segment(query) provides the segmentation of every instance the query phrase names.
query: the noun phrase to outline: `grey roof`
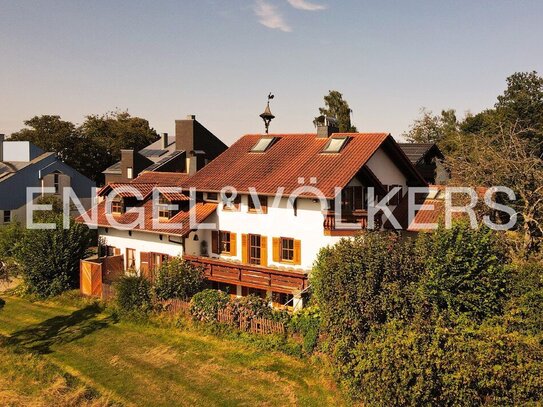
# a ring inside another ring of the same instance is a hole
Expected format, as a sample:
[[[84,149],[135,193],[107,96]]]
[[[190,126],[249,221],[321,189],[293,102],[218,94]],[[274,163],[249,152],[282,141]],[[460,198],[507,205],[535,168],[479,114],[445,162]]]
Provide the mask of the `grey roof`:
[[[0,182],[4,181],[10,177],[14,174],[28,166],[38,162],[56,153],[48,152],[42,154],[30,161],[12,161],[8,162],[4,161],[0,161]]]
[[[159,168],[167,163],[171,160],[175,158],[184,153],[184,151],[177,150],[165,156],[156,162],[145,169],[147,171],[155,171],[159,169]]]
[[[171,159],[180,152],[176,150],[175,141],[175,135],[168,135],[168,144],[166,148],[163,148],[163,144],[162,138],[156,141],[142,149],[137,152],[144,156],[148,159],[154,163],[150,167],[155,167],[158,163],[162,161],[166,158]],[[120,161],[107,168],[103,173],[108,174],[121,174],[121,165]],[[166,162],[162,162],[159,166],[163,165]],[[146,170],[149,170],[149,166]]]
[[[441,152],[435,143],[398,143],[400,147],[412,163],[416,164],[431,150],[435,148],[436,155],[442,157],[442,153]]]

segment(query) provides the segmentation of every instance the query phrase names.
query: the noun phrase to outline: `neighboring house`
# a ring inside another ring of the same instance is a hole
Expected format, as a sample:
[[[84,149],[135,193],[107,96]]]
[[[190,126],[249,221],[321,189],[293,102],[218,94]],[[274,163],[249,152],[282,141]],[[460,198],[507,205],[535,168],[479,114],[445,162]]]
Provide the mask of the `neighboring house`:
[[[13,141],[5,140],[3,135],[0,135],[0,224],[5,224],[15,220],[26,223],[27,187],[51,187],[55,189],[55,194],[61,199],[63,187],[71,187],[87,210],[92,204],[94,182],[61,161],[55,153],[44,151],[27,141]],[[39,198],[41,194],[35,194],[34,200]],[[42,191],[41,196],[46,195]]]
[[[246,135],[190,178],[169,178],[164,174],[144,173],[131,183],[147,198],[139,203],[128,192],[111,207],[117,220],[127,223],[136,216],[125,208],[135,206],[150,207],[152,190],[175,185],[183,187],[183,194],[169,194],[164,190],[162,202],[181,204],[181,210],[176,212],[160,211],[160,218],[167,222],[187,220],[189,216],[187,190],[196,187],[198,202],[194,210],[199,222],[214,223],[213,229],[187,227],[171,231],[156,231],[151,224],[152,214],[147,214],[145,224],[132,230],[115,230],[105,217],[105,204],[100,204],[99,234],[112,254],[124,254],[126,265],[149,273],[168,256],[183,255],[185,259],[204,268],[207,278],[213,286],[239,296],[253,293],[263,297],[270,296],[276,305],[302,306],[302,293],[308,289],[308,275],[320,249],[336,242],[344,236],[353,236],[367,226],[367,188],[372,186],[381,197],[397,185],[403,190],[390,201],[390,209],[394,210],[410,186],[426,186],[426,183],[391,136],[387,133],[355,134],[334,133],[334,129],[321,126],[316,134]],[[239,194],[230,206],[221,201],[221,192],[226,186],[234,187]],[[344,225],[337,225],[334,213],[336,199],[341,209],[341,220]],[[258,197],[255,201],[250,197],[251,188],[255,188]],[[273,202],[280,187],[279,204],[276,208]],[[323,200],[317,199],[313,187],[321,191]],[[110,185],[100,192],[104,195],[112,188],[119,185]]]
[[[185,120],[176,120],[176,133],[174,137],[170,136],[166,133],[162,134],[160,139],[139,151],[129,150],[121,150],[121,160],[103,171],[106,184],[114,182],[129,182],[143,172],[148,171],[194,173],[225,150],[227,146],[196,120],[194,115],[189,115]]]
[[[416,167],[419,172],[429,184],[446,184],[450,176],[443,164],[444,156],[438,147],[435,143],[399,143],[399,145],[410,160],[412,164]]]

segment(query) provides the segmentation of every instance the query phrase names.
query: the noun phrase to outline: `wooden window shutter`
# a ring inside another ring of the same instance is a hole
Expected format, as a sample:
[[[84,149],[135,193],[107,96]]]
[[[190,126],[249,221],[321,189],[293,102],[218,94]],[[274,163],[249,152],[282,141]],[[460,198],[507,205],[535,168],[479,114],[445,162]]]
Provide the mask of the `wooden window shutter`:
[[[231,232],[230,235],[230,255],[232,256],[236,256],[237,254],[237,234]]]
[[[140,252],[140,270],[143,275],[147,276],[149,272],[150,267],[149,262],[150,253],[146,252]]]
[[[263,197],[258,197],[260,198],[261,208],[263,214],[267,214],[268,212],[268,197],[266,196],[261,196]]]
[[[294,240],[294,264],[299,265],[301,265],[301,240]]]
[[[212,253],[218,254],[220,253],[219,248],[219,231],[212,231],[212,245],[211,249]]]
[[[280,262],[281,260],[281,238],[275,237],[273,237],[272,242],[272,249],[273,257],[272,257],[274,262]]]
[[[246,234],[242,234],[242,263],[247,264],[248,262],[248,235]]]
[[[267,266],[268,248],[267,241],[267,237],[265,236],[261,236],[261,259],[260,264],[263,266]]]
[[[114,255],[116,256],[121,255],[121,249],[119,248],[114,248]]]

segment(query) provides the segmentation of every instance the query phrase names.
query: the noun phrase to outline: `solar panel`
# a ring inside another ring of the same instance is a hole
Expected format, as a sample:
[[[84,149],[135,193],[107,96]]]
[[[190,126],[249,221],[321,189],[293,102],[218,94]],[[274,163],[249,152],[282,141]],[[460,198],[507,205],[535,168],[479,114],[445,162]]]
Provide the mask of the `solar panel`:
[[[163,155],[168,152],[168,150],[156,149],[144,149],[140,151],[140,155],[141,154],[146,157],[159,157]]]

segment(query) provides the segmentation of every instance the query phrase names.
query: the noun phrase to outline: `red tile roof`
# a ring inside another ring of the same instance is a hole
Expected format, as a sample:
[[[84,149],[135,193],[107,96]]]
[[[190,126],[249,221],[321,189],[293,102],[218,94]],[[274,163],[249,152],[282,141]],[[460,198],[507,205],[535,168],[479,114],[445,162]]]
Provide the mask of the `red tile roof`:
[[[269,135],[278,139],[265,153],[251,152],[251,148],[259,141],[262,135],[247,135],[241,138],[227,150],[183,183],[185,187],[194,187],[199,191],[219,192],[225,186],[235,187],[238,191],[247,193],[250,187],[256,188],[257,192],[264,195],[275,195],[278,187],[285,187],[284,194],[290,194],[303,184],[298,182],[303,178],[306,185],[317,187],[328,198],[333,198],[335,194],[334,187],[344,187],[367,162],[381,145],[388,139],[393,140],[388,133],[356,133],[342,134],[338,133],[330,137],[350,137],[350,140],[339,153],[321,153],[329,138],[317,138],[316,134],[283,134]],[[312,178],[316,178],[316,184],[310,184]]]
[[[137,209],[144,209],[144,225],[138,225],[128,230],[136,230],[173,235],[186,236],[191,231],[190,218],[190,211],[181,211],[168,220],[160,220],[160,224],[172,225],[177,223],[181,225],[172,229],[164,227],[153,227],[153,200],[149,200]],[[213,203],[197,203],[191,210],[195,215],[196,222],[201,223],[205,221],[217,208],[217,204]],[[98,204],[97,211],[98,214],[96,222],[92,222],[87,225],[91,226],[95,226],[116,228],[120,229],[120,227],[114,223],[109,221],[106,212],[106,200]],[[123,214],[117,214],[113,215],[114,221],[121,225],[128,225],[137,220],[138,213],[130,209]],[[85,223],[82,215],[75,219],[80,223]],[[92,218],[92,209],[87,211],[87,215]]]
[[[189,174],[184,173],[164,172],[143,172],[136,178],[131,182],[132,184],[147,183],[152,183],[157,184],[163,186],[180,186],[184,183],[190,178]]]

